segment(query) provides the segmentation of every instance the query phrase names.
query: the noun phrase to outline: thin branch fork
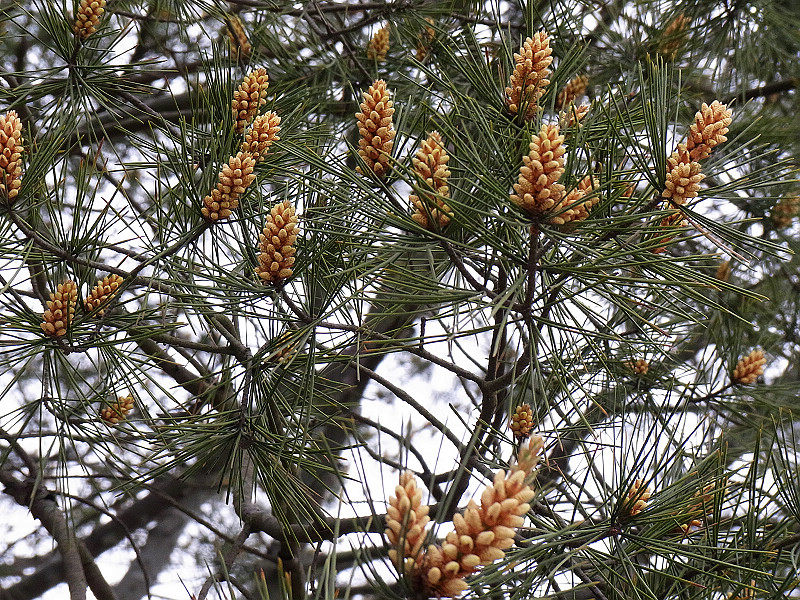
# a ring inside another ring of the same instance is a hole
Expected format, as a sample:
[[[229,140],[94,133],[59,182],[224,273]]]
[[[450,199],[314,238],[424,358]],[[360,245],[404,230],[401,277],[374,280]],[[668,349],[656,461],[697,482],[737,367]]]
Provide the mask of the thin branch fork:
[[[346,331],[362,335],[365,339],[363,344],[374,340],[392,343],[399,342],[398,338],[390,336],[369,327],[324,321],[317,321],[295,303],[287,293],[285,288],[281,288],[281,297],[297,318],[307,324],[332,330]],[[402,350],[439,366],[455,374],[476,384],[482,389],[485,382],[483,378],[453,363],[447,361],[417,345],[407,345],[401,347]]]

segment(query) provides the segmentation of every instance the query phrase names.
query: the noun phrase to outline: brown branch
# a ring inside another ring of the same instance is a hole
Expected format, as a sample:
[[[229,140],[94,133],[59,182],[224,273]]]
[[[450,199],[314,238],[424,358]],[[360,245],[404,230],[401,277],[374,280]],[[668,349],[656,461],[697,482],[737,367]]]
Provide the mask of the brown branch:
[[[146,526],[171,506],[161,498],[165,494],[178,499],[198,492],[196,488],[177,478],[169,478],[159,483],[160,493],[150,493],[140,500],[134,502],[119,514],[117,519],[96,527],[91,533],[79,540],[85,546],[91,557],[96,557],[124,540],[127,533]],[[39,567],[35,572],[0,592],[0,600],[16,600],[39,597],[51,588],[63,581],[65,576],[65,569],[75,569],[72,565],[66,563],[58,551],[43,556]],[[77,566],[82,569],[82,561],[76,552]],[[28,506],[27,500],[22,504]]]
[[[46,488],[37,484],[35,477],[20,481],[9,471],[4,469],[0,471],[0,482],[5,486],[3,491],[14,499],[20,506],[27,507],[34,518],[38,519],[55,541],[63,562],[63,575],[68,586],[71,600],[86,600],[87,581],[78,542],[68,525],[67,520],[56,503],[54,495],[50,494]],[[0,598],[15,598],[9,591],[5,595],[0,595]]]
[[[222,567],[226,573],[229,572],[231,566],[241,551],[243,546],[252,532],[249,523],[245,522],[244,526],[231,545],[221,558],[222,562]],[[196,600],[205,600],[212,586],[216,580],[215,575],[210,575],[203,584],[201,589]]]
[[[797,77],[775,82],[756,88],[751,89],[739,94],[732,94],[724,101],[727,105],[737,99],[748,101],[760,97],[764,97],[779,93],[793,90],[800,86],[800,78],[795,78]]]

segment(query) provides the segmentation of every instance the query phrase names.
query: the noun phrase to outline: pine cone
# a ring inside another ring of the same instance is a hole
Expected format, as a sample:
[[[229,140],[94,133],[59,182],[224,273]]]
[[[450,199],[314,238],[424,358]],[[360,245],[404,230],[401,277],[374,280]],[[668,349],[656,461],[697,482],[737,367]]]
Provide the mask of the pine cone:
[[[119,287],[123,282],[123,278],[117,274],[112,274],[98,281],[96,286],[92,289],[89,295],[84,302],[86,311],[91,313],[100,306],[106,303],[116,292]],[[106,309],[102,308],[93,315],[98,318],[102,317]]]
[[[726,134],[732,121],[732,113],[725,104],[715,101],[710,106],[703,103],[700,110],[695,114],[695,121],[690,127],[687,141],[685,146],[691,161],[703,160],[709,156],[714,147],[727,140]]]
[[[224,165],[219,177],[218,184],[209,196],[205,197],[203,201],[204,205],[201,209],[202,214],[207,221],[213,223],[221,219],[228,218],[238,206],[239,198],[245,192],[247,188],[255,179],[254,169],[256,161],[249,152],[240,151],[237,155],[230,158],[228,164]]]
[[[588,175],[554,207],[552,211],[554,215],[548,219],[548,222],[565,230],[572,228],[579,222],[585,220],[589,215],[592,208],[598,203],[600,199],[599,195],[595,194],[584,200],[587,193],[591,193],[592,189],[597,187],[598,184],[591,175]]]
[[[511,418],[510,428],[514,436],[519,439],[523,439],[528,438],[533,427],[533,412],[529,404],[525,403],[517,406]]]
[[[784,198],[777,202],[773,207],[770,213],[770,218],[775,227],[779,229],[788,228],[791,224],[793,219],[800,214],[800,196]]]
[[[634,516],[640,513],[646,506],[651,494],[648,487],[643,487],[643,480],[637,479],[628,491],[624,502],[623,507],[629,516]]]
[[[232,112],[235,123],[234,127],[236,134],[241,134],[257,115],[260,107],[266,103],[266,95],[269,84],[269,78],[264,68],[259,68],[246,76],[234,94],[232,105]]]
[[[673,204],[683,205],[689,200],[695,198],[699,189],[699,183],[704,177],[699,163],[692,160],[686,146],[680,144],[677,151],[668,158],[667,165],[668,171],[666,175],[665,188],[661,195],[671,200]]]
[[[134,407],[134,399],[132,395],[129,395],[124,397],[119,397],[117,401],[111,403],[107,406],[101,409],[100,416],[103,421],[110,425],[115,425],[126,419],[128,415]]]
[[[423,143],[412,160],[416,174],[420,182],[420,188],[432,190],[433,194],[420,191],[420,195],[412,194],[408,198],[414,208],[411,218],[421,226],[427,229],[442,229],[448,225],[452,216],[451,208],[442,200],[449,197],[448,179],[451,174],[447,166],[449,158],[439,132],[433,131]]]
[[[525,109],[525,120],[533,119],[537,111],[537,104],[549,82],[547,78],[550,73],[549,67],[552,62],[552,51],[549,45],[549,39],[546,32],[538,32],[531,38],[526,39],[519,53],[514,53],[515,67],[510,79],[510,86],[505,90],[508,109],[514,115]]]
[[[229,45],[231,56],[234,60],[247,62],[250,59],[252,48],[242,20],[236,14],[228,14],[226,17],[226,22],[229,39]]]
[[[392,116],[394,112],[393,103],[391,99],[384,80],[377,80],[369,88],[367,92],[363,92],[363,101],[360,105],[360,110],[356,115],[360,136],[358,154],[363,160],[369,170],[379,177],[383,177],[390,169],[389,162],[393,146],[393,141],[395,134],[392,121]],[[357,167],[357,172],[362,173],[361,167]]]
[[[298,232],[298,221],[294,208],[288,200],[274,206],[267,218],[267,223],[259,237],[260,245],[259,265],[255,269],[256,273],[264,283],[278,283],[292,276],[292,267],[295,261],[294,257],[296,250],[294,246]]]
[[[271,111],[255,118],[253,122],[252,126],[245,136],[245,140],[241,148],[241,152],[250,153],[257,163],[262,161],[265,157],[269,149],[273,142],[280,140],[279,135],[281,118],[275,113]]]
[[[686,30],[691,20],[690,18],[681,13],[672,20],[666,27],[663,32],[658,48],[658,52],[668,60],[674,60],[679,49],[685,44],[687,37]]]
[[[564,137],[559,134],[558,125],[544,125],[539,134],[532,137],[529,155],[524,157],[517,184],[513,186],[516,193],[509,196],[512,202],[531,216],[536,218],[553,209],[562,199],[564,192],[564,186],[557,183],[564,171],[564,159],[565,149],[563,145]]]
[[[414,564],[421,552],[423,543],[427,535],[426,528],[430,520],[428,516],[429,507],[421,505],[422,491],[417,486],[413,474],[407,471],[400,474],[399,484],[395,490],[395,495],[390,498],[387,510],[385,533],[392,547],[389,551],[389,556],[399,572],[408,574],[412,572]]]
[[[0,201],[7,201],[9,205],[14,202],[19,192],[22,174],[21,155],[24,151],[22,133],[22,123],[16,112],[12,110],[0,117]]]
[[[106,0],[81,0],[73,27],[73,31],[79,39],[84,40],[95,33],[106,4]]]
[[[385,61],[387,53],[389,49],[390,39],[390,26],[387,24],[376,32],[370,41],[367,48],[367,58],[371,60],[375,60],[379,62]]]
[[[747,356],[739,360],[731,377],[733,383],[741,385],[755,383],[758,377],[763,374],[766,361],[763,351],[759,350],[754,350]]]
[[[75,307],[78,301],[77,286],[73,281],[69,280],[63,283],[58,285],[56,292],[50,294],[50,301],[47,302],[47,309],[43,315],[43,320],[41,327],[44,333],[51,337],[62,337],[66,334],[74,317]]]
[[[502,470],[498,471],[492,484],[485,489],[481,496],[480,505],[471,500],[463,513],[455,515],[453,519],[454,531],[449,532],[442,546],[430,545],[415,566],[415,586],[427,597],[455,597],[469,587],[463,579],[482,566],[503,558],[507,549],[513,546],[515,530],[524,523],[523,517],[530,508],[529,502],[535,495],[529,484],[543,446],[540,436],[534,436],[527,447],[521,450],[517,465],[506,472]]]
[[[555,107],[558,109],[562,109],[572,104],[585,93],[588,83],[588,77],[584,75],[582,76],[577,76],[570,81],[557,96]]]

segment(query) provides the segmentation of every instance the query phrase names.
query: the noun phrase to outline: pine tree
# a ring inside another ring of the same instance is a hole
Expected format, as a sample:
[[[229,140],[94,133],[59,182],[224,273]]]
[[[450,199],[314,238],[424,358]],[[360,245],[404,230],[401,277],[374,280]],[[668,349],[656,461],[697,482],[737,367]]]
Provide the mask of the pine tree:
[[[560,600],[798,598],[800,535],[800,369],[800,120],[800,6],[792,0],[733,2],[644,0],[299,2],[180,0],[19,0],[0,3],[0,386],[0,600],[58,597],[137,600],[150,594],[170,598],[554,598]]]

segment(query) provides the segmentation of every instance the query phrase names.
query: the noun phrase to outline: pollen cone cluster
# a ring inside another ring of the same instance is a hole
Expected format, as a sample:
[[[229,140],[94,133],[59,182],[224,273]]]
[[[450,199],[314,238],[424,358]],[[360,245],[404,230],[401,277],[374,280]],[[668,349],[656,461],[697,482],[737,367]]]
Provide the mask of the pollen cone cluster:
[[[725,104],[715,101],[710,106],[705,103],[701,104],[701,108],[695,115],[695,121],[690,127],[685,149],[689,152],[690,161],[699,161],[708,157],[715,146],[719,145],[727,140],[726,134],[732,121],[732,113]]]
[[[69,280],[63,283],[58,285],[56,292],[50,294],[50,301],[47,302],[47,310],[44,312],[41,327],[45,334],[52,337],[60,337],[66,334],[74,317],[75,307],[78,301],[77,286],[73,281]]]
[[[716,279],[724,282],[728,282],[730,278],[732,270],[731,262],[727,260],[720,263],[718,267],[715,275]]]
[[[724,490],[725,485],[720,485],[718,490],[717,484],[713,482],[704,486],[702,490],[698,490],[693,496],[688,508],[689,512],[694,512],[701,511],[704,515],[709,513],[713,507],[713,502],[715,494],[719,493]]]
[[[275,113],[270,111],[261,116],[256,117],[251,127],[245,135],[245,140],[241,148],[242,152],[249,153],[257,163],[263,160],[273,142],[280,140],[279,135],[281,118]]]
[[[239,87],[234,93],[232,108],[233,118],[235,122],[235,132],[240,135],[257,115],[260,106],[266,103],[266,95],[269,84],[269,78],[264,68],[260,68],[246,75]]]
[[[231,55],[234,59],[244,61],[249,60],[252,51],[252,47],[249,41],[248,36],[243,23],[237,15],[229,13],[226,17],[227,28],[229,39],[229,44]]]
[[[79,39],[84,40],[93,34],[96,30],[105,8],[106,0],[81,0],[78,9],[75,22],[73,26],[73,31]]]
[[[123,278],[117,274],[112,274],[98,281],[96,286],[92,289],[88,296],[84,301],[84,305],[87,312],[91,312],[107,302],[116,292],[119,287],[123,282]],[[98,318],[104,315],[106,309],[102,308],[94,314]]]
[[[277,348],[268,358],[268,360],[283,364],[288,361],[291,356],[297,349],[298,343],[292,343],[292,331],[286,331],[277,338],[276,344]]]
[[[523,439],[528,438],[533,427],[533,412],[529,404],[525,403],[518,406],[515,410],[511,417],[510,428],[514,436],[519,439]]]
[[[523,158],[523,164],[520,169],[518,183],[513,186],[515,193],[509,197],[512,202],[531,216],[537,218],[549,211],[561,200],[564,192],[564,186],[557,183],[564,171],[564,160],[565,148],[563,144],[564,138],[560,133],[557,125],[544,125],[539,134],[532,137],[529,154]]]
[[[100,411],[100,416],[102,420],[110,425],[115,425],[124,420],[134,407],[134,399],[132,395],[129,395],[124,397],[119,397],[117,401],[111,403]]]
[[[700,181],[704,178],[699,162],[709,156],[714,147],[727,140],[725,136],[731,123],[731,112],[726,105],[714,101],[710,106],[704,103],[696,114],[685,144],[679,144],[677,150],[668,158],[666,182],[662,196],[674,204],[684,204],[689,200],[697,196]]]
[[[648,373],[649,368],[649,364],[647,360],[643,359],[637,359],[636,361],[627,363],[627,365],[635,375],[644,375]]]
[[[699,519],[691,519],[685,523],[680,524],[678,530],[683,533],[684,536],[687,536],[697,530],[703,528],[703,521]]]
[[[591,108],[591,104],[585,103],[578,106],[572,105],[568,106],[567,109],[559,112],[559,125],[563,128],[573,127],[577,124],[579,124],[588,113]]]
[[[393,103],[391,99],[384,80],[376,80],[363,95],[363,101],[360,105],[360,110],[356,115],[360,136],[358,154],[363,160],[369,170],[379,177],[384,176],[390,168],[389,161],[391,155],[395,133],[393,126],[392,117],[394,112]],[[362,173],[361,167],[357,167],[357,172]]]
[[[588,218],[591,210],[600,200],[598,195],[591,196],[587,199],[584,199],[587,194],[592,192],[593,187],[597,187],[598,184],[591,175],[585,177],[576,188],[569,192],[553,209],[554,215],[548,219],[549,223],[566,228]]]
[[[569,81],[563,89],[558,95],[556,99],[556,108],[559,109],[566,107],[570,104],[574,103],[577,99],[584,95],[588,84],[588,77],[584,76],[578,76]]]
[[[690,18],[681,13],[672,20],[664,30],[658,48],[658,53],[670,60],[674,60],[678,50],[686,43],[686,30],[691,20]]]
[[[779,229],[787,228],[791,225],[792,221],[800,212],[800,196],[781,199],[772,209],[770,213],[770,218],[775,227]]]
[[[680,227],[685,227],[687,223],[682,213],[678,210],[673,210],[672,212],[661,220],[659,227],[664,229]],[[666,250],[667,244],[669,244],[674,237],[674,235],[668,235],[664,236],[662,233],[658,233],[659,240],[663,245],[660,246],[653,249],[652,252],[657,254],[662,253]]]
[[[413,474],[407,471],[400,474],[399,484],[395,490],[395,495],[390,498],[387,512],[385,533],[392,547],[389,551],[389,557],[401,573],[411,574],[415,563],[419,556],[426,536],[426,528],[430,520],[428,516],[429,507],[421,505],[422,491],[417,486]]]
[[[0,117],[0,201],[13,203],[17,196],[21,185],[22,168],[21,163],[21,155],[24,151],[22,133],[22,124],[16,112],[12,110]]]
[[[739,592],[732,592],[727,596],[728,600],[756,600],[757,596],[756,584],[755,580],[750,580],[750,586],[742,588]]]
[[[298,221],[294,208],[288,200],[274,206],[267,218],[267,223],[259,237],[260,254],[258,258],[259,264],[254,270],[263,283],[278,283],[290,277],[295,260],[295,244],[298,232]]]
[[[629,516],[634,516],[640,513],[646,506],[651,494],[648,487],[643,487],[643,482],[641,479],[637,479],[628,491],[625,498],[624,507]]]
[[[416,52],[418,61],[422,61],[428,54],[431,46],[435,37],[434,20],[430,17],[426,17],[425,20],[428,24],[418,37]]]
[[[421,226],[428,229],[442,229],[448,225],[452,215],[450,207],[445,203],[444,199],[449,197],[448,179],[451,174],[447,165],[449,158],[439,132],[433,131],[423,143],[412,160],[415,172],[419,180],[420,194],[410,194],[409,199],[414,209],[411,218]]]
[[[754,350],[747,356],[740,359],[737,364],[731,377],[734,384],[750,384],[755,383],[758,377],[763,374],[766,361],[763,351],[759,350]]]
[[[237,155],[230,157],[228,164],[224,165],[219,175],[217,186],[210,194],[204,198],[201,210],[203,217],[208,221],[212,223],[229,217],[238,206],[240,196],[245,192],[247,188],[255,179],[254,169],[256,161],[249,151],[240,151]]]
[[[718,487],[716,483],[710,483],[705,486],[694,494],[685,511],[690,514],[689,519],[677,527],[676,531],[680,532],[687,535],[698,529],[703,528],[703,521],[713,510],[713,500],[715,495],[724,491],[725,484]]]
[[[506,89],[506,100],[510,113],[516,114],[525,109],[525,120],[530,120],[536,114],[538,101],[543,94],[546,87],[550,82],[547,78],[550,73],[549,67],[552,62],[552,51],[549,45],[549,38],[545,32],[538,32],[531,38],[527,38],[519,52],[514,54],[515,67],[510,79],[510,85]]]
[[[525,522],[523,517],[530,509],[529,501],[535,496],[529,484],[532,479],[531,473],[538,462],[543,443],[539,436],[534,436],[526,447],[520,451],[518,464],[510,469],[508,473],[502,470],[498,471],[492,484],[485,489],[480,498],[480,505],[471,500],[462,514],[456,514],[453,519],[454,531],[449,532],[441,545],[430,545],[415,565],[415,584],[420,592],[427,597],[454,597],[468,588],[465,578],[482,566],[503,558],[506,550],[513,546],[515,531]]]
[[[387,24],[376,32],[369,42],[367,49],[367,58],[371,60],[375,60],[380,62],[385,61],[387,53],[389,49],[390,37],[390,26]]]
[[[704,177],[701,171],[701,166],[698,162],[691,160],[689,153],[684,144],[680,144],[678,150],[669,157],[667,163],[668,170],[666,175],[665,188],[661,196],[668,199],[674,204],[683,205],[698,195],[699,183]]]

